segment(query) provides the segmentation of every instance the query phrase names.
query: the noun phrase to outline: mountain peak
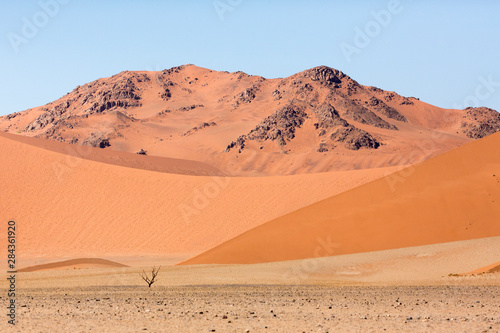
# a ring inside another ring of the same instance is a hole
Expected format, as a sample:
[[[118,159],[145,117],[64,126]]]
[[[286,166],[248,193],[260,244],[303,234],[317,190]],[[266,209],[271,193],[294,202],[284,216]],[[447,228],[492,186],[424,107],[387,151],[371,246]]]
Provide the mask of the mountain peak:
[[[332,85],[341,83],[343,78],[348,77],[344,73],[339,70],[327,66],[321,65],[323,66],[318,66],[305,71],[301,72],[302,76],[307,77],[314,81],[318,81],[323,84],[328,85]]]
[[[416,156],[421,160],[474,139],[478,139],[500,130],[500,116],[496,111],[485,108],[472,108],[464,110],[446,110],[378,88],[362,86],[341,71],[327,66],[318,66],[281,79],[267,79],[237,71],[232,73],[212,70],[188,64],[159,71],[126,71],[79,86],[63,97],[46,105],[0,118],[0,130],[69,143],[87,145],[134,153],[143,149],[150,155],[194,160],[211,164],[224,172],[241,175],[286,174],[301,172],[317,172],[408,164],[408,155],[415,163],[415,153],[426,140],[431,140],[429,151]]]

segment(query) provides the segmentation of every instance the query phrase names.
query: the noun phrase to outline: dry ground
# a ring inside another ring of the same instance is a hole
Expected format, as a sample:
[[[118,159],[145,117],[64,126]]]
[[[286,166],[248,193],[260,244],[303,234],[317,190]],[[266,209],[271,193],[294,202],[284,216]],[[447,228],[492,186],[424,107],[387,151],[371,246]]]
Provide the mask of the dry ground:
[[[434,332],[500,332],[500,273],[461,276],[452,274],[465,273],[498,261],[500,237],[482,239],[360,254],[252,265],[217,265],[171,266],[168,259],[150,258],[138,258],[134,261],[111,258],[134,267],[86,268],[67,266],[52,270],[18,273],[17,317],[19,324],[7,331],[21,332],[211,332],[317,332]],[[150,292],[139,275],[143,268],[135,265],[140,262],[148,270],[153,265],[163,264],[157,279]],[[0,308],[7,310],[7,280],[0,280]],[[7,318],[2,314],[0,333],[7,327]]]
[[[404,286],[394,287],[246,285],[206,285],[202,286],[158,287],[149,291],[143,286],[125,287],[30,289],[23,290],[18,297],[18,324],[15,329],[20,332],[245,332],[478,332],[500,332],[500,286]],[[6,298],[2,296],[2,309]],[[0,327],[6,327],[5,319]]]

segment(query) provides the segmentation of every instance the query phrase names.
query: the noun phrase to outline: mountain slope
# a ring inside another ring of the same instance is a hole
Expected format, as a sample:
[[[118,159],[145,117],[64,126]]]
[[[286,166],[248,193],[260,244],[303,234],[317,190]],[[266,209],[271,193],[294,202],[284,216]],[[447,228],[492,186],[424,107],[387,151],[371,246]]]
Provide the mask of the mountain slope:
[[[191,65],[185,65],[158,72],[135,72],[127,71],[80,86],[58,100],[43,106],[5,116],[0,118],[0,130],[25,135],[125,152],[137,153],[142,149],[150,155],[203,162],[231,175],[274,175],[346,170],[412,164],[450,150],[470,141],[500,130],[500,117],[496,111],[485,108],[461,110],[446,110],[378,88],[363,86],[342,72],[325,66],[316,67],[282,79],[268,79],[239,72],[219,72]],[[437,135],[442,136],[429,147],[428,140]]]

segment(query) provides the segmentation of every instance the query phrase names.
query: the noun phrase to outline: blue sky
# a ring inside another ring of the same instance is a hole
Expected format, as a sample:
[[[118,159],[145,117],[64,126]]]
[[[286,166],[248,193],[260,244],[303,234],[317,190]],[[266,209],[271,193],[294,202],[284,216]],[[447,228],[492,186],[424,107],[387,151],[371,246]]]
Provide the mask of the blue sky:
[[[249,0],[117,1],[42,0],[38,1],[1,1],[0,32],[0,115],[6,114],[45,104],[62,96],[79,85],[126,70],[159,70],[188,63],[217,70],[241,71],[270,78],[284,77],[318,65],[327,65],[341,70],[362,84],[372,85],[408,96],[415,96],[426,102],[447,108],[483,105],[500,110],[500,26],[498,18],[500,1],[436,1],[412,0],[356,1],[352,0],[294,1]]]

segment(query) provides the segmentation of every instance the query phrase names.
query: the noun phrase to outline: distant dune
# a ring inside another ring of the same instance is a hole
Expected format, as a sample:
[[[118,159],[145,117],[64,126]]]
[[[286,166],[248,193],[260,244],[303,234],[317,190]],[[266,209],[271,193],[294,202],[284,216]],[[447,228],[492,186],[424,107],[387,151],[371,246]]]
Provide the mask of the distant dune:
[[[500,273],[500,262],[499,262],[483,267],[479,268],[464,274],[463,275],[481,274],[486,273]]]
[[[500,236],[500,196],[500,132],[381,179],[285,215],[246,232],[182,264],[245,264],[289,260],[374,251],[487,237]]]
[[[77,145],[70,145],[55,141],[0,132],[0,136],[37,147],[56,152],[68,155],[68,158],[79,158],[115,165],[139,169],[169,173],[203,176],[223,176],[224,173],[212,166],[201,162],[163,157],[141,155],[109,150],[105,152],[100,148]]]
[[[16,270],[19,272],[30,272],[46,270],[67,269],[92,268],[115,267],[129,267],[119,263],[104,259],[96,258],[80,258],[78,259],[74,259],[57,262],[26,267]]]

